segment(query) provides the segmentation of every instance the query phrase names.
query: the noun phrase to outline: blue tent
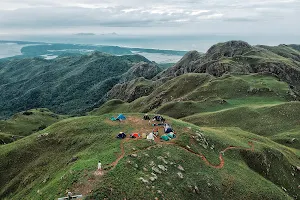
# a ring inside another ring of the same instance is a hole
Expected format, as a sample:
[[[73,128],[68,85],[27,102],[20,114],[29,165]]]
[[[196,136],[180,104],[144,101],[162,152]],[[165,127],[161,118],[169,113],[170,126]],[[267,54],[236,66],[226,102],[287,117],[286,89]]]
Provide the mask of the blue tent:
[[[173,132],[172,128],[168,127],[170,128],[166,128],[165,131],[165,133],[168,133]]]
[[[121,134],[120,132],[117,136],[117,138],[122,139],[126,138],[126,135],[123,131]]]
[[[126,118],[123,114],[119,114],[119,117],[118,115],[117,120],[126,120]]]

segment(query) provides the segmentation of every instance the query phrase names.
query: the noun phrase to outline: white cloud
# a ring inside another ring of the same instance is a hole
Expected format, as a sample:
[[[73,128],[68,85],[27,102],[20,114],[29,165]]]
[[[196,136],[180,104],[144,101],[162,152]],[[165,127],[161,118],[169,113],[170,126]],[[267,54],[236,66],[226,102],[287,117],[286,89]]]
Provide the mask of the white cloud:
[[[251,27],[253,32],[259,32],[272,33],[272,31],[277,30],[278,26],[282,26],[280,30],[288,30],[294,33],[300,34],[297,21],[300,17],[300,4],[298,0],[253,0],[249,1],[239,0],[150,0],[146,1],[136,0],[70,0],[66,1],[60,0],[1,0],[0,5],[0,28],[2,32],[14,33],[26,30],[34,32],[41,32],[51,29],[57,32],[75,31],[82,32],[87,29],[101,31],[110,27],[115,27],[116,31],[134,27],[138,29],[142,32],[148,29],[154,30],[174,32],[180,30],[184,33],[194,32],[195,33],[207,32],[208,30],[213,33],[225,33],[232,32],[237,33],[245,31],[242,27],[247,26],[248,22]]]

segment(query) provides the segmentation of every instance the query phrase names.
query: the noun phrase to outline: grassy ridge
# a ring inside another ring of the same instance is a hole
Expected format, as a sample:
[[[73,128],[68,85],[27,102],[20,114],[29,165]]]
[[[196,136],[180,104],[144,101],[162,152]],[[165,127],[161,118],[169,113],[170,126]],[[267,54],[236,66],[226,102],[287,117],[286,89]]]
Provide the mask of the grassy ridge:
[[[125,156],[116,167],[100,177],[94,175],[98,159],[102,162],[104,166],[113,162],[120,153],[120,140],[115,139],[115,135],[120,131],[141,133],[150,131],[153,127],[141,120],[143,114],[127,114],[128,120],[122,124],[110,122],[108,119],[112,114],[101,116],[91,116],[67,119],[52,125],[46,129],[11,144],[0,146],[0,166],[1,180],[0,197],[6,199],[22,199],[25,195],[26,199],[53,199],[64,195],[68,188],[79,193],[85,193],[89,198],[107,198],[112,199],[133,198],[156,198],[195,199],[199,198],[210,199],[222,198],[227,199],[290,199],[300,195],[296,189],[300,182],[299,176],[293,176],[292,173],[300,173],[294,170],[295,166],[300,165],[297,155],[300,156],[299,150],[286,147],[263,137],[235,128],[203,128],[178,120],[167,118],[177,132],[178,136],[173,145],[162,144],[152,144],[146,141],[130,141],[125,144]],[[226,152],[224,156],[225,162],[224,169],[215,169],[207,165],[198,157],[182,148],[188,145],[194,152],[203,153],[212,164],[219,165],[218,155],[220,151],[229,146],[241,146],[249,149],[248,141],[254,141],[255,152],[239,150],[233,150]],[[160,170],[162,174],[156,173],[157,180],[153,182],[149,180],[152,175],[152,167],[157,167],[164,164],[168,171]],[[260,168],[250,162],[253,158],[263,156],[266,160],[257,160]],[[284,171],[285,173],[280,182],[276,179],[276,170]],[[139,150],[136,157],[129,156],[134,150]],[[183,179],[179,178],[177,172],[183,173]],[[203,135],[201,139],[205,138],[205,142],[199,138],[199,131]],[[148,184],[143,183],[140,178],[147,180]],[[178,169],[179,164],[183,167],[184,171]],[[147,149],[150,145],[154,145],[153,149]],[[264,165],[265,161],[271,165]],[[264,174],[267,169],[270,173]],[[286,192],[281,187],[285,188]]]
[[[296,128],[300,128],[300,121],[299,123],[300,115],[300,102],[290,102],[292,103],[287,103],[257,108],[249,106],[240,107],[221,111],[200,114],[192,115],[182,119],[200,126],[211,126],[215,127],[218,126],[239,127],[243,129],[257,134],[269,136],[270,135],[275,135],[275,134]]]
[[[15,114],[14,116],[7,120],[0,120],[0,139],[2,139],[4,143],[8,143],[21,138],[25,136],[27,136],[33,133],[44,129],[50,125],[63,119],[67,118],[67,116],[59,115],[54,113],[47,109],[43,108],[38,108],[40,109],[34,109]]]
[[[247,105],[258,106],[271,105],[275,105],[279,103],[287,102],[294,99],[293,93],[289,88],[288,84],[280,81],[273,77],[255,74],[251,75],[225,75],[219,78],[215,78],[207,74],[185,74],[175,78],[158,87],[148,96],[140,98],[130,103],[123,102],[118,100],[113,100],[106,103],[101,107],[91,112],[93,114],[103,114],[109,112],[148,112],[150,111],[168,115],[172,117],[179,118],[202,112],[208,112],[231,108]]]

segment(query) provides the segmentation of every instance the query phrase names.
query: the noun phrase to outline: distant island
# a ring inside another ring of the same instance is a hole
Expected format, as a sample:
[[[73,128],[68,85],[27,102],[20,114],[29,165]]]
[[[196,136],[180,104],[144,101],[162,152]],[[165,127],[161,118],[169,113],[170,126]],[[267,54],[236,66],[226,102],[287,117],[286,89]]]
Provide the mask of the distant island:
[[[73,35],[82,36],[94,36],[97,34],[93,33],[77,33]]]

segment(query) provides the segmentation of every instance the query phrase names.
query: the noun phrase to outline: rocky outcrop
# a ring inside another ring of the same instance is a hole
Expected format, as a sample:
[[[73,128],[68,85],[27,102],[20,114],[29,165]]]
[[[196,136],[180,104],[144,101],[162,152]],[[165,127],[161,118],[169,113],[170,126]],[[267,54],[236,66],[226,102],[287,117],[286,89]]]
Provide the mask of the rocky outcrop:
[[[131,81],[132,80],[141,77],[143,77],[147,79],[151,79],[155,76],[160,72],[161,72],[161,69],[154,63],[141,62],[136,64],[132,67],[124,74],[122,75],[121,82]]]
[[[221,43],[214,45],[209,49],[205,55],[205,59],[208,60],[217,60],[226,57],[232,57],[242,55],[252,50],[253,48],[252,46],[245,42],[241,41],[228,41],[230,42]]]
[[[261,46],[252,46],[245,42],[241,41],[228,41],[230,42],[221,43],[214,45],[209,49],[205,55],[202,55],[196,51],[189,52],[176,64],[172,67],[158,74],[153,80],[157,80],[164,77],[175,77],[187,73],[207,73],[214,76],[219,77],[227,73],[240,74],[259,73],[270,74],[290,84],[294,88],[295,93],[299,93],[300,89],[300,62],[297,61],[300,57],[300,51],[298,51],[299,46],[295,45],[294,46],[288,45],[280,45],[275,47]]]
[[[153,81],[146,79],[142,77],[131,81],[115,85],[108,93],[107,95],[107,99],[120,99],[124,101],[131,102],[140,97],[149,95],[154,89],[158,82],[157,83]]]

